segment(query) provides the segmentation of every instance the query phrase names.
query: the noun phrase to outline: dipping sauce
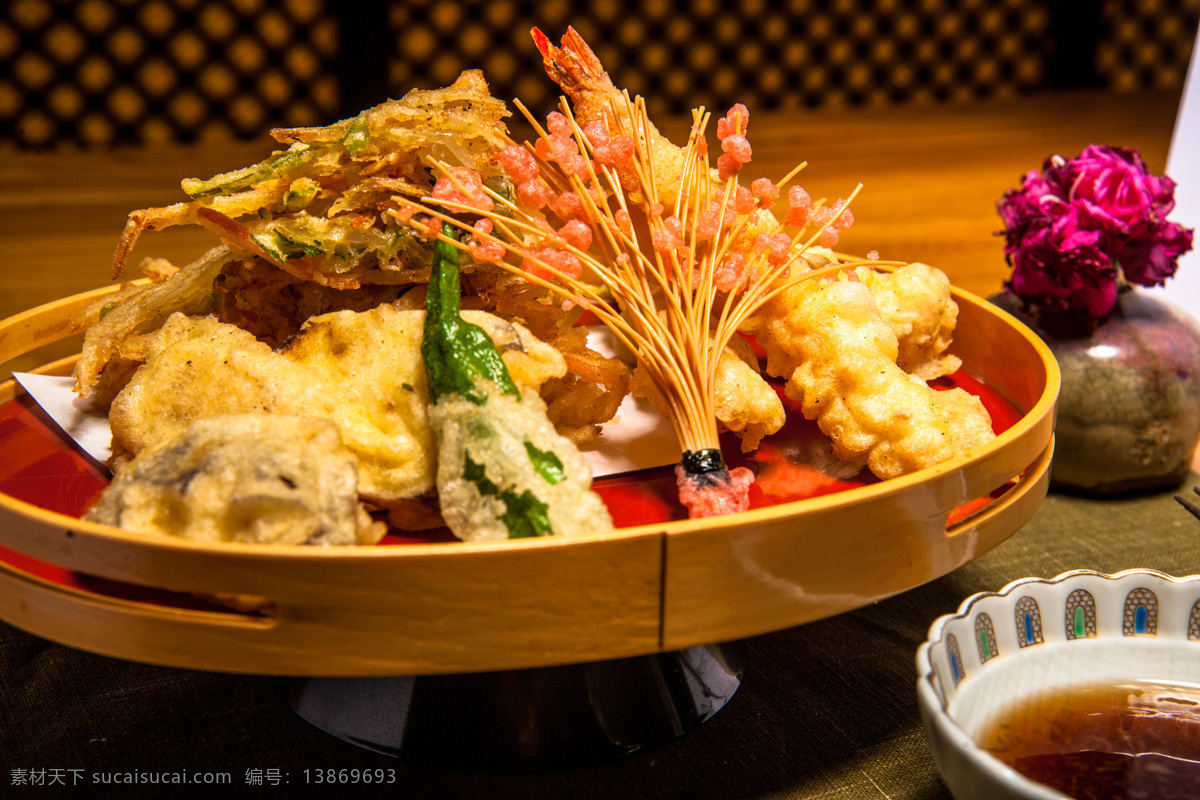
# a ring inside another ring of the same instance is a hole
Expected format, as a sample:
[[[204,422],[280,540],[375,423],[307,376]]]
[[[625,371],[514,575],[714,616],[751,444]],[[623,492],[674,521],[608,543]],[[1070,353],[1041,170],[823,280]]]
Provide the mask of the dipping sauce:
[[[984,726],[976,740],[986,750],[1027,777],[1079,800],[1119,800],[1126,797],[1148,800],[1194,800],[1200,796],[1200,685],[1147,681],[1137,681],[1115,685],[1087,686],[1030,698],[1000,712]]]

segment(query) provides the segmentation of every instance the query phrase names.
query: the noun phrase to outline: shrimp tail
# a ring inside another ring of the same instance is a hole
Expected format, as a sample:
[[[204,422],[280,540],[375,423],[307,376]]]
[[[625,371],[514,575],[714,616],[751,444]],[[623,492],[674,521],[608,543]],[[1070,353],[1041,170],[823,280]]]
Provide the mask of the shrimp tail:
[[[636,136],[646,149],[653,152],[653,180],[658,199],[669,204],[675,201],[686,163],[683,149],[669,141],[645,115],[637,113],[629,95],[616,87],[596,54],[573,27],[569,27],[557,47],[536,27],[530,32],[541,55],[547,74],[560,87],[571,102],[574,116],[581,127],[596,122],[604,122],[611,133]]]
[[[593,110],[603,114],[611,97],[620,95],[598,57],[578,32],[572,26],[568,28],[561,41],[561,46],[555,46],[541,30],[535,27],[531,32],[536,47],[542,55],[544,67],[548,75],[566,94],[576,107],[603,103]]]
[[[543,57],[548,69],[550,65],[552,57],[551,51],[555,49],[546,35],[539,28],[535,27],[531,29],[531,35],[534,41],[536,47]]]

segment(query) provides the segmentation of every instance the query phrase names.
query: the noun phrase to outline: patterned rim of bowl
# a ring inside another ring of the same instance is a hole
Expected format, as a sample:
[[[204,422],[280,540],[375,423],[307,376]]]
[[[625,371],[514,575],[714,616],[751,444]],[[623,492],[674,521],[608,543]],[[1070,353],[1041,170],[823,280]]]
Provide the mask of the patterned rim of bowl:
[[[1154,678],[1200,684],[1200,575],[1178,578],[1150,569],[1130,569],[1112,575],[1090,570],[1072,570],[1050,579],[1024,578],[1011,582],[997,592],[980,592],[965,599],[954,614],[942,615],[931,625],[927,639],[917,651],[918,699],[931,751],[946,783],[955,797],[1011,797],[1049,800],[1066,796],[1022,776],[977,745],[972,735],[994,712],[1019,698],[1066,685]]]

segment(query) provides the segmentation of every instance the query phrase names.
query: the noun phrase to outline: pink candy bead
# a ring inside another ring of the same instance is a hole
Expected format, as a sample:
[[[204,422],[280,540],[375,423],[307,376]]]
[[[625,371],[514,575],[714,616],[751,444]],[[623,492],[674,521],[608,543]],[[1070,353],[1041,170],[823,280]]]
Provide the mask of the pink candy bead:
[[[583,204],[578,195],[574,192],[563,192],[551,201],[550,205],[555,214],[564,219],[568,219],[580,217],[584,214]]]
[[[654,248],[661,252],[667,252],[678,249],[683,246],[684,238],[682,224],[678,218],[672,215],[665,218],[662,226],[655,226],[652,230],[651,237]]]
[[[433,199],[464,204],[483,211],[490,211],[494,205],[491,198],[484,192],[482,179],[478,171],[465,167],[449,167],[446,174],[440,176],[431,193]]]
[[[774,182],[767,178],[758,178],[751,183],[751,190],[754,197],[758,199],[759,206],[765,208],[771,207],[779,197],[780,189]]]
[[[757,202],[751,190],[744,186],[738,186],[734,199],[737,213],[743,215],[748,214],[757,207]]]
[[[833,207],[832,212],[834,215],[840,213],[836,218],[830,222],[830,227],[836,231],[845,231],[854,223],[854,217],[852,211],[846,207],[846,201],[840,198]]]
[[[591,246],[593,238],[592,229],[582,221],[573,219],[564,224],[558,231],[558,235],[567,243],[584,252]]]
[[[786,220],[789,224],[801,227],[808,223],[812,212],[812,202],[808,192],[799,186],[791,186],[788,192],[788,210]]]
[[[781,232],[770,237],[767,244],[768,254],[768,261],[773,264],[780,264],[786,261],[791,248],[791,237],[785,233]]]
[[[729,256],[718,265],[714,273],[714,285],[718,290],[729,292],[737,288],[743,281],[746,269],[746,261],[744,256],[738,253],[734,253]]]
[[[595,121],[584,126],[583,131],[586,139],[593,148],[608,144],[610,141],[610,135],[606,126],[603,122]]]
[[[729,153],[723,153],[717,160],[718,173],[722,180],[727,180],[738,173],[742,166],[742,162]]]
[[[518,145],[508,145],[501,150],[498,158],[501,168],[515,181],[519,183],[531,180],[538,175],[539,169],[536,159],[525,147]]]
[[[749,119],[749,112],[747,107],[743,104],[738,103],[730,108],[726,116],[719,119],[717,125],[717,133],[718,139],[723,140],[727,137],[739,133],[744,134],[748,127]]]
[[[738,134],[732,134],[722,139],[722,151],[731,155],[743,164],[751,161],[752,149],[748,140],[744,135]]]
[[[714,207],[699,214],[696,227],[696,235],[698,239],[703,240],[711,239],[719,232],[721,224],[721,220],[718,207]]]
[[[565,115],[559,112],[555,111],[547,114],[547,129],[553,134],[568,136],[572,135],[572,128],[570,122]]]
[[[578,278],[582,273],[582,263],[575,254],[548,247],[544,247],[532,252],[529,257],[523,259],[521,269],[534,276],[549,280],[556,276],[541,265],[543,263],[571,278]]]
[[[498,264],[503,261],[505,253],[504,247],[498,242],[491,240],[485,240],[473,239],[469,247],[472,258],[477,262],[489,262]]]
[[[597,161],[603,165],[612,166],[623,166],[629,163],[634,153],[634,143],[632,138],[627,136],[616,136],[602,145],[594,146],[593,152]]]
[[[427,238],[435,240],[441,231],[442,223],[438,218],[430,216],[413,216],[410,223]]]
[[[620,231],[626,235],[632,234],[632,222],[631,217],[628,211],[624,209],[619,209],[614,215],[615,220]]]
[[[546,184],[536,178],[532,178],[517,185],[517,199],[523,205],[532,209],[540,209],[547,205],[551,198],[551,193]]]

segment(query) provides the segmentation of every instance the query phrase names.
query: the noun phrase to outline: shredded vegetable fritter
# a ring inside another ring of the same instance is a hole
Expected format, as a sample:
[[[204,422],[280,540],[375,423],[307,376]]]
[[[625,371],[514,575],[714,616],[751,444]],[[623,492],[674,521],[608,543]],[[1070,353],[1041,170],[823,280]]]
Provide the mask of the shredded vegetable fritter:
[[[237,255],[258,257],[299,278],[339,288],[354,288],[363,283],[412,283],[414,271],[428,271],[430,251],[407,229],[380,213],[380,205],[395,195],[422,197],[433,188],[426,159],[430,157],[470,166],[486,175],[500,175],[488,156],[502,142],[506,104],[490,95],[480,71],[465,71],[452,86],[434,91],[414,90],[399,100],[384,103],[327,127],[272,130],[273,138],[290,146],[257,164],[203,180],[186,178],[181,185],[190,200],[166,207],[146,209],[131,214],[114,257],[114,277],[118,277],[142,231],[195,223],[214,231]]]

